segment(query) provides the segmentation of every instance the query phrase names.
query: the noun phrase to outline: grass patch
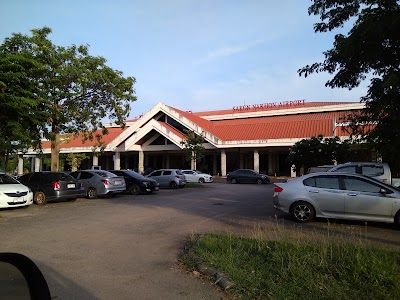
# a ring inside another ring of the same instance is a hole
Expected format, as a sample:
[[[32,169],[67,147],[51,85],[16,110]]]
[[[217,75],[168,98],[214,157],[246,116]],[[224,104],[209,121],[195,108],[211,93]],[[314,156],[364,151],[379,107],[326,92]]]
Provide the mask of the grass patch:
[[[191,251],[205,264],[222,272],[234,283],[230,290],[242,299],[358,299],[400,299],[400,251],[373,247],[362,243],[339,242],[331,238],[315,241],[299,239],[289,240],[274,240],[261,238],[259,233],[253,237],[238,237],[227,234],[220,234],[192,235],[190,243]],[[187,258],[184,262],[190,269],[194,266],[194,260]]]

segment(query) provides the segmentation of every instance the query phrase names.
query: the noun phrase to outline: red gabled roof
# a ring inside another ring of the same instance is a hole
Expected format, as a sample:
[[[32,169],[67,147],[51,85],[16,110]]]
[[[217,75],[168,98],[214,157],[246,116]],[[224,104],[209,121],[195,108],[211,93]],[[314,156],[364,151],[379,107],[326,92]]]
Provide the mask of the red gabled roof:
[[[61,145],[61,148],[65,148],[86,147],[90,147],[99,146],[96,137],[91,142],[90,140],[82,141],[83,135],[76,136],[70,135],[64,135],[63,137],[64,139]],[[108,128],[108,134],[102,136],[102,141],[104,146],[109,144],[123,132],[127,127],[123,129],[119,127]],[[51,147],[51,141],[43,141],[42,144],[42,148],[46,149]],[[94,135],[103,133],[101,130],[97,130]]]
[[[204,119],[197,115],[192,113],[173,108],[175,110],[196,124],[200,126],[223,141],[246,140],[285,139],[283,138],[306,138],[319,135],[330,136],[334,135],[334,122],[339,122],[345,116],[351,112],[349,111],[310,113],[262,117],[234,119],[230,119],[211,121]],[[342,136],[348,136],[348,133],[336,129],[336,134]],[[314,106],[322,106],[322,104],[318,103]],[[329,103],[331,105],[340,103]]]
[[[172,132],[178,136],[183,139],[185,138],[184,134],[183,134],[179,131],[170,125],[164,122],[158,121],[158,123]]]
[[[349,104],[360,103],[358,102],[304,102],[303,104],[293,105],[283,105],[271,106],[265,105],[263,106],[253,107],[253,105],[250,105],[250,109],[246,108],[240,109],[239,110],[240,106],[235,108],[224,110],[206,111],[200,112],[193,112],[192,114],[200,117],[209,116],[231,114],[235,114],[249,112],[267,111],[276,110],[281,110],[299,108],[309,108],[334,105]]]

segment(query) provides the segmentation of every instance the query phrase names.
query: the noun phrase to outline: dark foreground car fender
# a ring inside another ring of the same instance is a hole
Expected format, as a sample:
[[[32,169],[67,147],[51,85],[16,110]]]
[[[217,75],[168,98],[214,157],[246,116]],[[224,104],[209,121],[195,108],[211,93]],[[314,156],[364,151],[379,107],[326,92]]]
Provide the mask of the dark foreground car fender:
[[[14,266],[22,274],[26,284],[29,290],[30,299],[37,300],[50,300],[51,298],[50,292],[46,281],[41,271],[32,260],[25,256],[21,254],[17,253],[0,253],[0,281],[6,283],[11,280],[13,280],[16,278],[10,278],[8,273],[5,270],[4,264],[1,264],[2,262]],[[2,295],[7,297],[7,299],[14,299],[18,297],[18,295],[8,294],[10,295]]]

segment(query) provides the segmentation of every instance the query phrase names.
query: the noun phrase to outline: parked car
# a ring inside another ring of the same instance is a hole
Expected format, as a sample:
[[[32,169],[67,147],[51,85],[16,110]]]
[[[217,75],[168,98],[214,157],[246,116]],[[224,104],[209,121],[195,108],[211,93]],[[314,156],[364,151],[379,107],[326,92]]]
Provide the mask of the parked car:
[[[125,191],[126,187],[124,178],[116,175],[110,172],[103,170],[80,170],[71,173],[70,175],[82,182],[84,188],[84,192],[87,198],[92,199],[96,198],[100,195],[115,194],[122,193]]]
[[[140,174],[134,171],[130,170],[113,170],[109,171],[119,176],[124,177],[126,186],[126,191],[134,195],[137,195],[141,193],[151,193],[159,190],[159,183],[155,180],[151,178],[147,178]]]
[[[312,167],[309,168],[307,173],[308,173],[325,172],[335,167],[335,165],[320,165],[322,166]]]
[[[261,174],[258,173],[253,170],[249,169],[239,169],[234,171],[227,174],[227,181],[233,183],[233,184],[238,183],[255,183],[259,184],[268,183],[271,181],[267,175]]]
[[[284,183],[275,183],[273,202],[275,208],[286,213],[292,214],[295,220],[299,222],[307,222],[312,220],[316,217],[332,218],[395,223],[400,224],[400,191],[391,186],[369,177],[358,174],[354,174],[330,172],[314,173],[295,178]]]
[[[84,197],[84,190],[80,182],[71,176],[63,172],[47,172],[36,172],[25,174],[18,178],[18,181],[27,186],[33,191],[33,202],[39,205],[43,205],[52,200],[74,200],[80,197]]]
[[[159,183],[160,187],[171,188],[181,188],[185,186],[187,182],[187,181],[184,174],[178,169],[160,169],[154,171],[150,173],[150,174],[146,176],[155,180]]]
[[[6,208],[26,206],[33,204],[33,194],[30,188],[20,183],[20,182],[4,173],[0,173],[0,208]]]
[[[391,172],[388,163],[366,162],[347,162],[349,163],[340,164],[335,166],[326,172],[338,172],[355,173],[364,175],[381,181],[387,184],[391,185],[392,183]]]
[[[185,176],[188,183],[189,182],[202,183],[213,182],[213,178],[211,175],[200,172],[202,171],[194,170],[182,170],[182,172]]]

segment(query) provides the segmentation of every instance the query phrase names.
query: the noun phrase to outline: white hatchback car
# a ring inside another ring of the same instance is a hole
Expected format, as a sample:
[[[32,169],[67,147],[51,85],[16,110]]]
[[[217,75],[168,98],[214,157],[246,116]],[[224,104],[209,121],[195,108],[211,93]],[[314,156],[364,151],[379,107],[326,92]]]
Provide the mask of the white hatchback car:
[[[213,178],[211,175],[200,172],[202,171],[194,170],[182,170],[182,173],[185,175],[187,182],[195,182],[202,183],[209,182],[213,182]]]
[[[20,183],[20,182],[4,173],[0,173],[0,208],[9,208],[25,206],[33,204],[33,194],[30,188]]]

